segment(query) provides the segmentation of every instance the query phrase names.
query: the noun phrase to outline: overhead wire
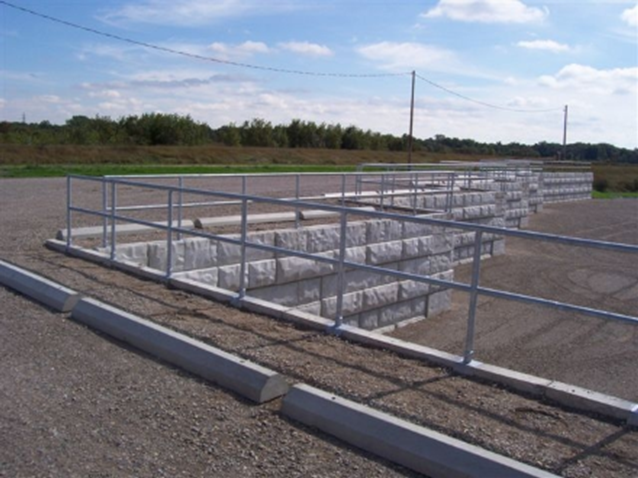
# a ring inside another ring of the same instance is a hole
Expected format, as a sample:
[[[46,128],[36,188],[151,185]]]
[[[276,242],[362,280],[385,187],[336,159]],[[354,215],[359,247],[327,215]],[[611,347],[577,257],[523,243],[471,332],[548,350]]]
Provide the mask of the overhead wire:
[[[359,78],[373,78],[406,76],[414,74],[420,80],[436,88],[470,102],[494,109],[515,112],[532,113],[556,111],[563,108],[535,109],[523,109],[500,106],[472,98],[445,87],[414,72],[384,73],[336,73],[280,68],[222,59],[198,54],[141,41],[89,27],[48,15],[4,0],[0,0],[0,4],[46,20],[108,38],[154,50],[210,62],[243,68],[280,73],[324,77]]]
[[[551,112],[563,109],[557,107],[545,109],[523,109],[506,107],[493,104],[472,98],[452,90],[432,81],[420,75],[415,73],[415,76],[422,81],[457,97],[486,107],[505,111],[529,113]]]
[[[410,72],[390,73],[337,73],[310,71],[263,66],[247,63],[221,59],[162,46],[133,39],[82,25],[58,18],[17,5],[4,0],[0,0],[1,4],[50,21],[105,37],[159,51],[211,62],[233,66],[258,70],[292,74],[326,77],[367,78],[407,76],[411,74]]]

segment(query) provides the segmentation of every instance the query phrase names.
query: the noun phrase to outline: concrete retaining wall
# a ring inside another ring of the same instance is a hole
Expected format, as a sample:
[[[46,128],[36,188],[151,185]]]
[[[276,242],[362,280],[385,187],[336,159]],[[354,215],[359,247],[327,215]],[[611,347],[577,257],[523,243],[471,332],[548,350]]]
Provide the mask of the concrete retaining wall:
[[[349,223],[347,227],[345,260],[449,280],[453,277],[451,256],[454,239],[452,233],[433,226],[390,220],[372,220]],[[338,278],[336,267],[328,263],[247,247],[246,288],[250,296],[331,319],[336,317]],[[354,269],[345,271],[344,297],[342,314],[345,323],[369,329],[392,326],[400,322],[430,316],[448,308],[451,300],[450,292],[434,286]],[[202,238],[189,238],[172,243],[172,270],[175,278],[185,278],[232,291],[238,291],[240,286],[241,246]],[[274,231],[249,233],[247,240],[251,243],[269,245],[337,259],[340,241],[340,226],[336,224],[324,225]],[[116,259],[159,270],[166,270],[167,252],[166,241],[126,244],[117,247]],[[237,234],[225,237],[240,239]]]
[[[542,174],[543,196],[544,203],[552,203],[570,201],[574,201],[591,199],[593,179],[593,172],[546,172]]]

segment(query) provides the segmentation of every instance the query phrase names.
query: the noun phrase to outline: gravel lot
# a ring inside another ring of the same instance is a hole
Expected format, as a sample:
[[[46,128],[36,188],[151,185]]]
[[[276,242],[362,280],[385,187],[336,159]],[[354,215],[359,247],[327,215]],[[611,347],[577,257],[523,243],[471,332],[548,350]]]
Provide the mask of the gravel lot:
[[[412,476],[410,472],[367,455],[279,416],[277,402],[260,407],[106,338],[5,289],[0,289],[0,352],[4,369],[0,380],[0,476]],[[491,385],[460,378],[443,369],[360,346],[268,318],[238,311],[208,300],[47,250],[42,243],[64,224],[64,181],[56,179],[6,180],[0,181],[0,257],[35,271],[86,294],[171,327],[286,374],[291,382],[302,381],[417,422],[455,437],[567,477],[632,477],[638,475],[638,432],[616,423],[562,409]],[[563,217],[583,208],[593,224],[608,225],[629,222],[629,240],[636,229],[636,208],[631,201],[570,203],[549,207],[533,220],[532,228],[542,230],[543,217],[556,217],[557,232],[575,234]],[[478,350],[490,350],[498,363],[498,356],[482,329]],[[605,362],[597,376],[609,383],[610,362]],[[509,256],[486,262],[484,278],[489,281],[491,267]],[[636,334],[628,338],[627,353],[636,355]],[[507,244],[513,258],[528,250]],[[446,321],[426,321],[445,332]],[[595,368],[598,348],[591,355],[587,366]],[[440,341],[443,346],[454,346],[454,337]],[[570,257],[566,257],[575,271],[582,267]],[[526,269],[515,269],[510,276],[525,274]],[[485,309],[482,304],[481,324],[486,324]],[[495,334],[495,338],[508,335],[504,329]],[[98,191],[94,186],[78,194]],[[418,330],[410,335],[419,340]]]

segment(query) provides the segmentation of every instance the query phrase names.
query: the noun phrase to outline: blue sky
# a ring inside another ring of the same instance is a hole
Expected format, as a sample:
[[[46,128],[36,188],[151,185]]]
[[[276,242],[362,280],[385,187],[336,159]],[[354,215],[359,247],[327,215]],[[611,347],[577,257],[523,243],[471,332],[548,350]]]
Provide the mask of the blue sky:
[[[204,57],[271,68],[316,73],[363,75],[399,74],[392,76],[314,76],[240,67],[163,52],[63,25],[10,7],[0,1],[0,120],[38,122],[46,119],[58,124],[75,115],[118,117],[149,112],[187,114],[214,127],[259,117],[275,123],[288,123],[292,118],[349,125],[400,135],[408,130],[411,70],[417,71],[414,135],[423,139],[437,134],[485,141],[562,142],[563,105],[569,105],[568,142],[607,142],[628,148],[638,148],[638,5],[637,1],[487,0],[364,1],[360,0],[100,0],[11,0],[14,5],[112,35]],[[432,85],[424,79],[471,99],[499,107],[494,108],[456,96]]]

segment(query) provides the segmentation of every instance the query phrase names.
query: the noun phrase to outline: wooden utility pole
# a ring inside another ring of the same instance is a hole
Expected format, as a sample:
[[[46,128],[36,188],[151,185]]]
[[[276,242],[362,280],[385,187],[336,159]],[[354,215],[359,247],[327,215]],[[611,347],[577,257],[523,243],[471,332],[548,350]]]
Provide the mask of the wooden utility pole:
[[[566,157],[566,145],[567,133],[568,111],[568,105],[565,105],[564,110],[564,119],[563,140],[562,159],[564,162],[567,158]]]
[[[408,163],[412,164],[413,137],[413,131],[414,109],[415,85],[415,71],[413,70],[411,74],[412,77],[411,92],[410,121],[409,124],[408,149]]]

